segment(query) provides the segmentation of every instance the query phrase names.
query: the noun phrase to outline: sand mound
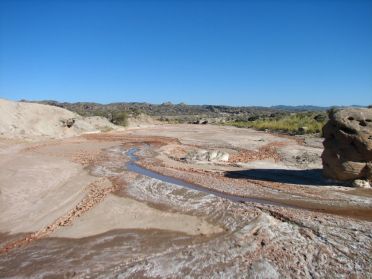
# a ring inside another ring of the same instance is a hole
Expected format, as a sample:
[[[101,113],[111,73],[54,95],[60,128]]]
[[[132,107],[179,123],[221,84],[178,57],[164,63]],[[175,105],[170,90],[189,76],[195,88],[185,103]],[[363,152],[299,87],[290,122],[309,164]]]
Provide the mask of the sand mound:
[[[62,108],[52,106],[33,103],[21,102],[17,102],[0,99],[0,137],[5,138],[21,138],[25,139],[46,138],[62,138],[80,135],[83,133],[105,131],[115,129],[119,127],[109,122],[106,118],[100,117],[83,117],[77,114]]]
[[[128,128],[142,128],[151,127],[158,124],[161,124],[160,121],[156,120],[150,116],[149,116],[145,114],[141,114],[137,116],[133,116],[128,119]]]

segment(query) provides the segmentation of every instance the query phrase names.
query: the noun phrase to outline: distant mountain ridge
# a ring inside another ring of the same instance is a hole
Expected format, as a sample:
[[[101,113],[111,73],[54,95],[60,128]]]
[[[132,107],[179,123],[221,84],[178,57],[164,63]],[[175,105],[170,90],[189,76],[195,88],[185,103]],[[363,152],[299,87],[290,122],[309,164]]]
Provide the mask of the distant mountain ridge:
[[[44,100],[42,101],[32,101],[32,102],[51,105],[67,109],[84,116],[92,116],[96,115],[100,116],[104,116],[111,120],[112,115],[118,112],[125,112],[131,115],[147,114],[147,115],[159,118],[170,117],[177,117],[184,116],[191,117],[195,116],[206,117],[230,117],[233,119],[237,119],[237,117],[241,116],[245,119],[252,118],[252,116],[263,116],[272,117],[275,115],[279,115],[292,112],[318,112],[323,114],[332,107],[325,107],[308,105],[296,106],[279,105],[270,107],[256,106],[238,106],[216,105],[189,105],[184,103],[174,104],[170,102],[166,102],[161,104],[153,104],[142,102],[119,102],[107,104],[101,104],[93,102],[78,102],[74,103],[64,102],[60,102],[52,100]],[[353,107],[362,107],[360,106],[350,106]]]
[[[280,110],[291,111],[325,111],[332,108],[346,108],[350,107],[357,108],[362,108],[367,106],[354,105],[346,106],[329,106],[325,107],[321,106],[305,105],[294,106],[282,105],[277,105],[275,106],[271,106],[271,108]]]

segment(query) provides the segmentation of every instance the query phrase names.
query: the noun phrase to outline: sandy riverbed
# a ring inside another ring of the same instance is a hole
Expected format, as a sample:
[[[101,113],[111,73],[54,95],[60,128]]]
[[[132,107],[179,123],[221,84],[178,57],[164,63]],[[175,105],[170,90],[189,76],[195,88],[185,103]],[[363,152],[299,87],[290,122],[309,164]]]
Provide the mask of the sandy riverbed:
[[[1,236],[0,277],[46,277],[50,276],[110,278],[120,275],[124,278],[135,277],[203,277],[207,278],[236,277],[278,278],[371,277],[372,225],[370,218],[372,210],[372,195],[370,190],[359,191],[327,181],[321,176],[319,155],[322,151],[320,138],[291,138],[245,129],[204,125],[160,125],[149,128],[81,136],[72,138],[31,143],[20,140],[0,140],[0,230]],[[129,159],[125,152],[133,146],[139,147],[140,164],[152,170],[198,184],[215,191],[276,201],[279,205],[249,202],[239,203],[210,194],[187,189],[128,171],[124,165]],[[230,162],[187,162],[183,159],[186,153],[199,149],[221,150],[230,154]]]

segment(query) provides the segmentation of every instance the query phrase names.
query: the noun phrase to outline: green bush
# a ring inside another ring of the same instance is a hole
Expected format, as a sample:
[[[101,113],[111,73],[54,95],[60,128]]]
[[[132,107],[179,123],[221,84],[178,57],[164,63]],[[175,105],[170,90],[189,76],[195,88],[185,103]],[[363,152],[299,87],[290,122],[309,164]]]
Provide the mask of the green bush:
[[[125,112],[114,112],[112,115],[112,123],[116,124],[117,125],[124,126],[128,126],[128,114]]]
[[[252,121],[247,121],[229,122],[225,125],[237,126],[235,127],[254,128],[260,130],[265,130],[278,131],[290,133],[294,134],[313,133],[320,133],[326,121],[326,118],[322,121],[318,121],[314,119],[314,113],[297,113],[295,114],[290,114],[276,118],[268,118],[260,119]]]

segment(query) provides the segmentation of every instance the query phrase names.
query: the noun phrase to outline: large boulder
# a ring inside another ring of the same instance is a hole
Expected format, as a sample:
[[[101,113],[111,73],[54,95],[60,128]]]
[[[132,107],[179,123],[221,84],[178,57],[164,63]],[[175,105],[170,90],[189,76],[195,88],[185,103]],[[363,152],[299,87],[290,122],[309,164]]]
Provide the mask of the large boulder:
[[[326,176],[337,180],[346,181],[358,179],[363,179],[372,181],[372,108],[362,108],[360,109],[345,109],[336,111],[332,110],[329,114],[329,120],[323,129],[324,143],[324,151],[322,155],[323,169]]]

